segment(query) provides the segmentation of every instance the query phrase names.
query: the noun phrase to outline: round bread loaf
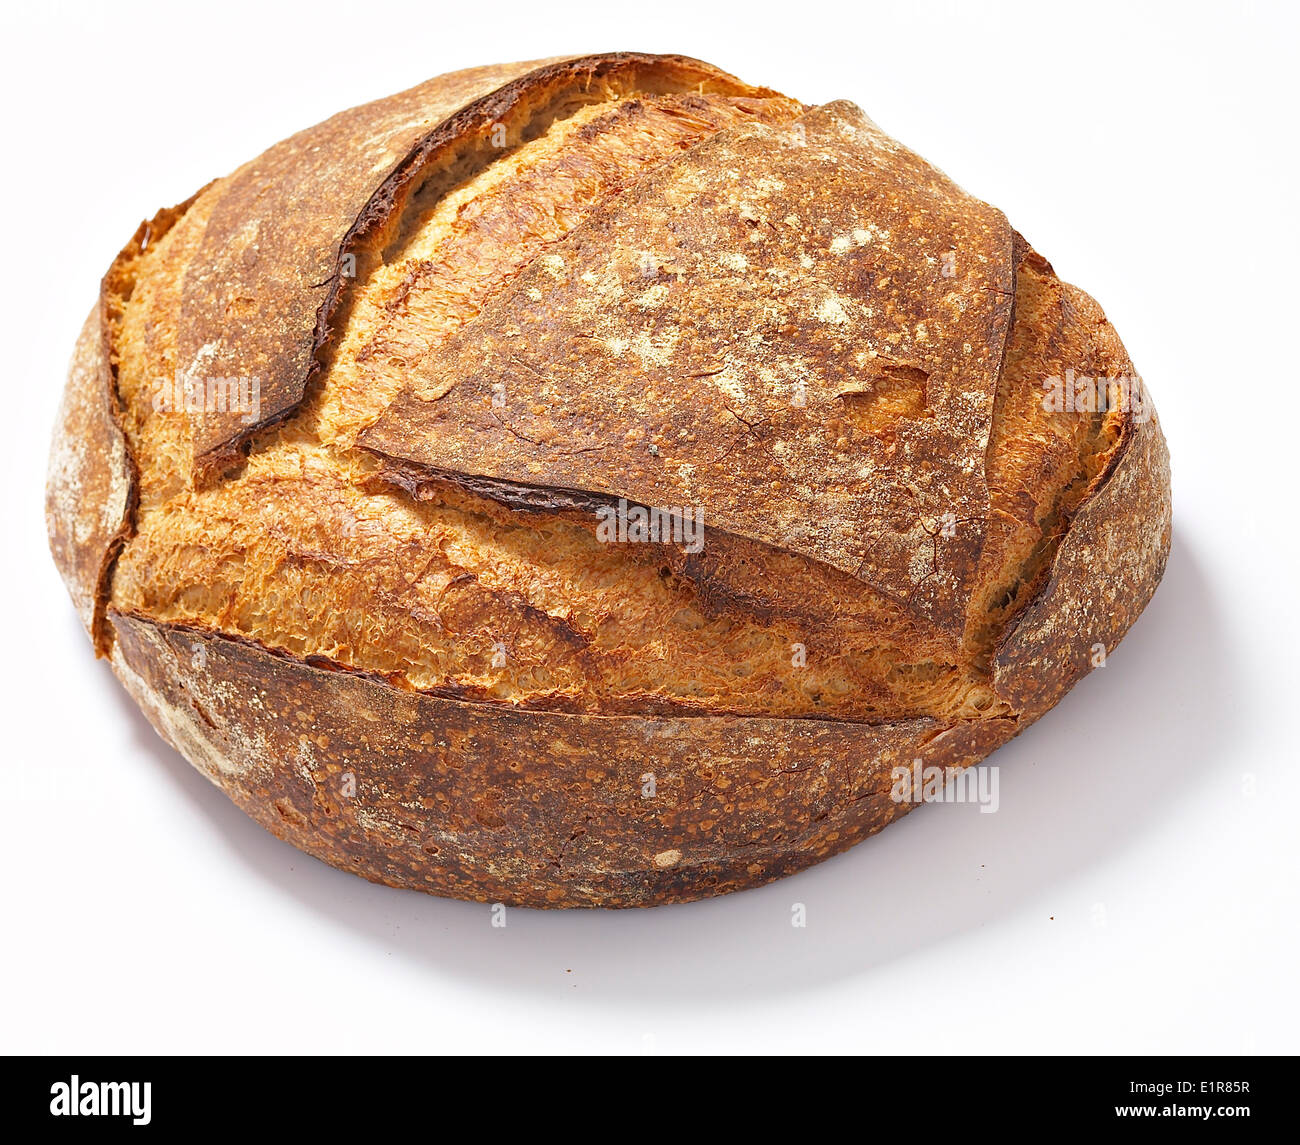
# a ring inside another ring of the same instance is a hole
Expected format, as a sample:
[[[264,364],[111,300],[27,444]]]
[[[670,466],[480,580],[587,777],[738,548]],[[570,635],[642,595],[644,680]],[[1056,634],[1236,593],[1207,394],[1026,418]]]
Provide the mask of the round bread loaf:
[[[843,850],[913,807],[912,766],[964,769],[1043,714],[1123,637],[1162,577],[1170,540],[1169,460],[1159,423],[1119,339],[1090,297],[1062,282],[1002,216],[886,135],[850,103],[810,107],[685,57],[614,54],[467,70],[342,114],[291,138],[142,225],[112,265],[76,350],[53,445],[46,507],[53,554],[94,644],[163,737],[257,821],[304,852],[375,881],[456,897],[537,906],[636,906],[691,899],[768,882]]]

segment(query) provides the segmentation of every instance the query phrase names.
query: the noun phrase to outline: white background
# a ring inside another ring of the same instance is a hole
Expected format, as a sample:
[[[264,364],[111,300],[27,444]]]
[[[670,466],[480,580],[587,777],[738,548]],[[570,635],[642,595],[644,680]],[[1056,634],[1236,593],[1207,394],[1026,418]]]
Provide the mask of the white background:
[[[1297,1052],[1296,563],[1297,242],[1295,6],[1263,4],[739,4],[330,4],[259,3],[25,5],[5,17],[2,306],[6,366],[3,720],[0,1049],[10,1052],[465,1051]],[[929,806],[844,856],[778,885],[712,902],[633,913],[510,911],[506,929],[491,928],[487,908],[376,887],[329,869],[265,835],[159,741],[88,647],[45,549],[41,498],[47,443],[69,353],[102,271],[139,221],[286,135],[345,107],[475,63],[614,49],[686,52],[811,102],[849,97],[886,129],[1001,209],[1063,275],[1100,299],[1155,395],[1174,457],[1175,541],[1165,583],[1123,646],[1051,714],[1000,753],[1001,811]],[[793,903],[806,904],[807,928],[790,926]]]

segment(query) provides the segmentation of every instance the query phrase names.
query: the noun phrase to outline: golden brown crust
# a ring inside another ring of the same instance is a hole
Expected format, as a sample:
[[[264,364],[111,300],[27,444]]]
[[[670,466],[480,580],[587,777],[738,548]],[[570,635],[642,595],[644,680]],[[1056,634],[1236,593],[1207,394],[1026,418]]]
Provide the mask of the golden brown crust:
[[[110,374],[101,326],[100,309],[97,305],[87,318],[77,342],[52,441],[46,489],[46,519],[51,551],[78,613],[97,650],[102,649],[101,628],[107,568],[117,550],[129,517],[132,482],[123,436],[110,415],[109,398]]]
[[[385,225],[439,153],[508,121],[520,104],[535,106],[565,93],[648,74],[656,86],[756,93],[712,66],[682,57],[652,57],[636,53],[476,68],[439,77],[408,91],[346,111],[275,146],[225,179],[200,249],[186,271],[178,366],[183,373],[257,378],[261,388],[261,420],[249,426],[238,411],[208,416],[196,428],[193,457],[201,472],[218,470],[233,459],[238,445],[259,428],[276,423],[299,404],[330,333],[330,321],[349,279],[342,262]]]
[[[1109,470],[1072,520],[1056,553],[1045,585],[1010,629],[995,655],[993,680],[995,688],[1020,714],[1025,725],[1048,710],[1083,676],[1103,663],[1139,616],[1163,576],[1170,548],[1172,527],[1169,452],[1154,409],[1148,421],[1124,418],[1122,439]]]
[[[940,629],[959,635],[982,541],[985,505],[984,454],[1014,293],[1013,233],[1001,213],[972,198],[883,134],[851,104],[831,104],[784,124],[720,132],[618,196],[568,236],[551,257],[536,261],[443,348],[422,360],[415,381],[359,440],[364,448],[510,499],[517,488],[535,506],[546,488],[596,504],[624,498],[654,506],[699,506],[711,527],[759,541],[855,575]],[[909,378],[916,400],[900,405],[899,391]],[[949,538],[939,522],[949,512],[959,525]],[[924,468],[898,464],[906,455],[927,458]]]
[[[657,719],[517,711],[506,705],[456,702],[396,689],[360,674],[328,671],[228,638],[114,614],[116,668],[128,689],[166,739],[263,826],[307,852],[372,880],[446,896],[529,906],[638,906],[695,899],[768,882],[840,852],[910,809],[891,799],[893,767],[958,766],[986,754],[1015,733],[1014,721],[983,721],[946,729],[933,720],[918,720],[878,727],[834,721],[731,718]]]
[[[1092,300],[1065,285],[1004,221],[842,103],[812,111],[692,60],[623,54],[456,73],[297,135],[137,234],[106,278],[102,314],[83,331],[57,431],[48,500],[52,548],[85,623],[159,731],[260,823],[312,854],[372,879],[444,895],[541,906],[650,905],[758,885],[844,849],[908,809],[889,797],[892,766],[973,764],[1048,709],[1129,627],[1159,582],[1169,542],[1168,458],[1158,424],[1127,413],[1043,413],[1038,383],[1063,369],[1132,374],[1125,351]],[[615,498],[705,508],[706,548],[597,544],[592,509]],[[149,402],[159,372],[261,378],[261,416],[157,417]],[[497,122],[516,132],[502,160],[481,154]],[[244,470],[220,476],[240,440],[258,435]],[[356,254],[359,283],[342,296],[341,258]]]
[[[159,211],[152,219],[142,221],[101,282],[98,302],[83,325],[74,353],[52,440],[46,489],[46,522],[52,555],[99,656],[107,655],[111,635],[103,619],[113,564],[131,533],[138,494],[138,473],[123,433],[123,412],[118,392],[113,333],[134,286],[136,264],[150,245],[161,241],[198,195],[177,206]]]

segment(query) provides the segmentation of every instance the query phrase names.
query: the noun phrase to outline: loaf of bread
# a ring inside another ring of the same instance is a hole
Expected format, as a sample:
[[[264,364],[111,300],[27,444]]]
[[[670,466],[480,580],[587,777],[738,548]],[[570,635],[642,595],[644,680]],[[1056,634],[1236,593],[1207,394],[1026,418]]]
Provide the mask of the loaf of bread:
[[[769,882],[845,849],[913,807],[894,782],[900,768],[964,769],[1040,717],[1123,637],[1162,577],[1170,540],[1169,458],[1157,418],[1117,335],[1090,297],[1062,282],[1001,215],[890,138],[849,102],[810,107],[685,57],[623,53],[468,69],[345,113],[292,137],[141,226],[109,269],[75,352],[52,451],[46,506],[52,551],[93,643],[164,738],[253,818],[306,853],[375,881],[461,898],[535,906],[640,906],[696,898]]]

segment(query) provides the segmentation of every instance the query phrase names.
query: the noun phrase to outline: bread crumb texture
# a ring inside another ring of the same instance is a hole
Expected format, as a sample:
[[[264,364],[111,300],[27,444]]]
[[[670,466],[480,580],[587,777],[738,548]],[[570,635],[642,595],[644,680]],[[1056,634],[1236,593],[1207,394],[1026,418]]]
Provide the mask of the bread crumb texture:
[[[943,274],[948,219],[923,219],[933,250],[893,232],[915,203],[894,199],[825,203],[865,121],[846,114],[811,123],[800,104],[780,96],[645,91],[611,84],[548,107],[427,167],[393,219],[365,246],[321,368],[290,417],[257,433],[239,464],[207,480],[195,454],[205,412],[158,409],[159,386],[176,379],[186,274],[225,186],[215,182],[137,263],[111,330],[124,432],[140,473],[135,531],[115,566],[110,601],[118,612],[245,638],[277,651],[376,674],[401,687],[461,700],[576,713],[812,717],[880,723],[928,716],[948,723],[1013,715],[990,684],[990,661],[1009,621],[1042,588],[1056,544],[1120,442],[1121,415],[1043,411],[1041,379],[1068,369],[1101,376],[1131,373],[1123,348],[1097,307],[1034,256],[1020,259],[1002,320],[997,293]],[[465,476],[702,509],[706,547],[602,542],[589,508],[522,508]],[[910,296],[929,300],[928,323],[889,324],[896,298],[884,269],[923,256]],[[967,471],[929,484],[946,411],[969,408],[975,436],[948,451]],[[983,306],[987,345],[954,343],[954,333]],[[887,578],[856,567],[887,542],[895,546]],[[989,376],[988,394],[962,392],[962,366]],[[873,515],[871,498],[883,487],[895,498]],[[638,228],[654,239],[641,251],[628,243]],[[653,856],[660,869],[677,863],[672,849]],[[802,169],[810,185],[785,192]]]

